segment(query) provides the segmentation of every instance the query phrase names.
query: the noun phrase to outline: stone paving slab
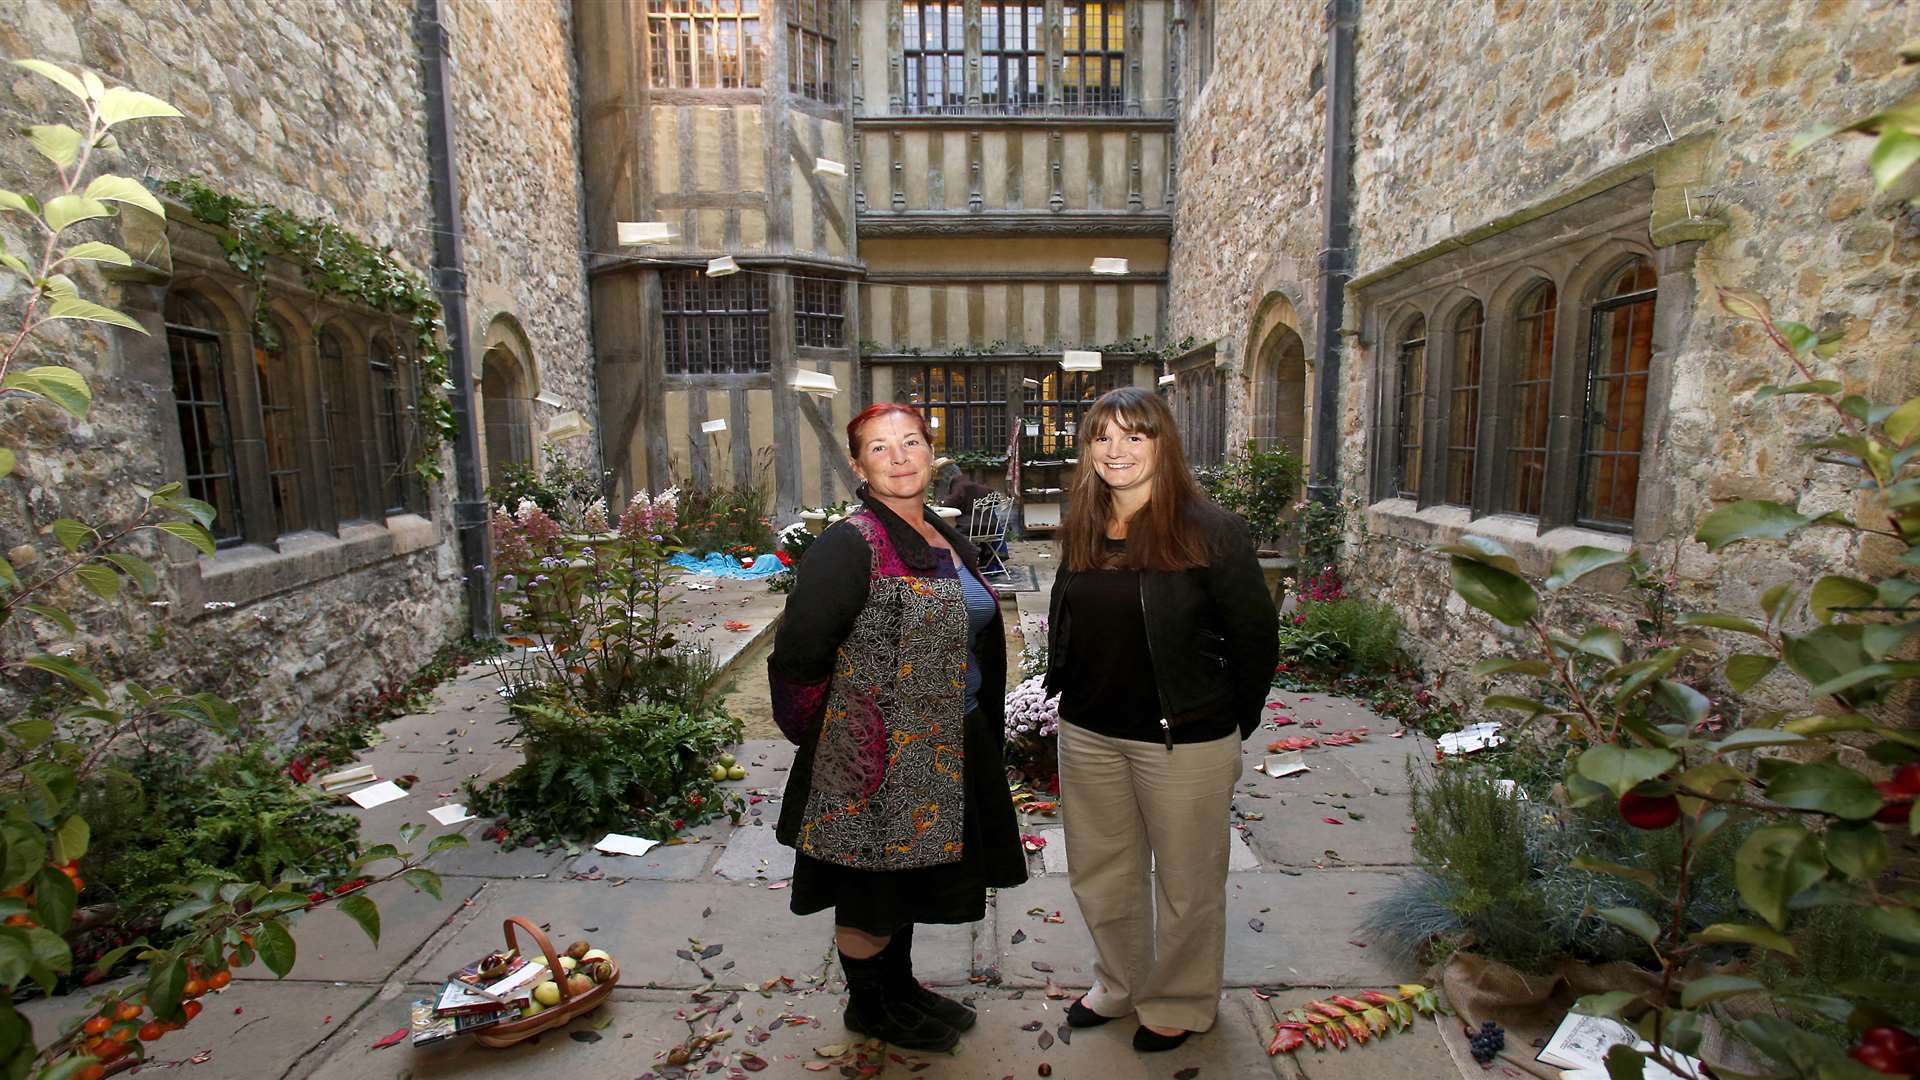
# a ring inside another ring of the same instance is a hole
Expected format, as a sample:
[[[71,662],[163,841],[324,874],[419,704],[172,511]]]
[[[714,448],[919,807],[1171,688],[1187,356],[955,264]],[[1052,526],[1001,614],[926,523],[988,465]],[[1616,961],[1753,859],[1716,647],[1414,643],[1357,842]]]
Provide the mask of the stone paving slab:
[[[1040,852],[1041,872],[1048,874],[1065,874],[1069,872],[1069,862],[1067,857],[1064,827],[1039,827],[1032,833],[1045,840],[1046,844]],[[1238,830],[1229,829],[1229,872],[1260,870],[1261,860]]]
[[[793,849],[778,842],[775,829],[769,825],[751,825],[734,829],[721,856],[714,865],[713,874],[729,880],[772,882],[792,878],[796,854]]]
[[[292,928],[298,957],[290,979],[302,981],[378,982],[387,978],[413,957],[420,948],[465,907],[467,901],[479,891],[480,884],[469,879],[443,878],[442,897],[438,900],[400,880],[372,886],[366,893],[379,909],[381,934],[378,948],[370,942],[358,924],[331,905],[303,913]],[[262,963],[234,971],[235,981],[274,981],[274,976]]]
[[[1241,809],[1265,814],[1264,819],[1242,823],[1249,842],[1266,865],[1297,867],[1340,864],[1401,866],[1413,863],[1412,836],[1407,830],[1409,797],[1402,795],[1328,799],[1323,795],[1258,801],[1235,800]],[[1345,823],[1337,826],[1325,825],[1323,818],[1330,816]],[[1352,820],[1351,813],[1363,814],[1362,820]],[[1304,813],[1292,812],[1304,806]]]
[[[1351,1047],[1345,1051],[1314,1051],[1307,1047],[1290,1056],[1306,1080],[1377,1080],[1384,1076],[1437,1080],[1459,1076],[1458,1071],[1437,1029],[1437,1023],[1458,1021],[1418,1017],[1412,1027],[1402,1031],[1397,1029],[1384,1040],[1364,1047]],[[1505,1077],[1511,1070],[1504,1067],[1491,1073]]]
[[[689,947],[689,938],[724,946],[724,951],[705,966],[724,982],[760,982],[782,975],[800,978],[821,973],[832,956],[832,920],[828,911],[802,917],[790,913],[788,892],[722,882],[710,878],[697,882],[633,881],[616,888],[605,882],[494,882],[466,911],[449,934],[435,942],[407,972],[409,980],[432,982],[502,943],[501,922],[511,914],[551,925],[557,947],[583,934],[583,927],[599,927],[587,936],[621,963],[621,986],[692,987],[706,982],[699,965],[679,959],[674,951]],[[916,966],[924,981],[963,985],[971,974],[972,940],[970,927],[928,927],[916,935]]]
[[[555,876],[599,874],[602,880],[692,880],[705,875],[719,848],[716,844],[691,843],[669,846],[656,846],[643,856],[613,855],[591,849],[571,858],[565,858]]]
[[[1399,873],[1377,870],[1304,871],[1297,876],[1278,872],[1230,875],[1228,888],[1226,980],[1229,986],[1278,986],[1379,987],[1412,980],[1419,971],[1395,963],[1383,950],[1367,945],[1359,929],[1370,905],[1398,884]],[[1253,919],[1261,920],[1262,931],[1252,929]]]

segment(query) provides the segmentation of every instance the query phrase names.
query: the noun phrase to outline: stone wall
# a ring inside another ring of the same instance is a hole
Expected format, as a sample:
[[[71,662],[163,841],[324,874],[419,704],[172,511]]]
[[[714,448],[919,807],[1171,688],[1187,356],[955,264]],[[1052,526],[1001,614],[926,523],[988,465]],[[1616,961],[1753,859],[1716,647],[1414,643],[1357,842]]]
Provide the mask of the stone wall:
[[[1712,286],[1725,283],[1771,296],[1780,316],[1843,332],[1846,350],[1834,363],[1840,378],[1877,401],[1900,401],[1920,388],[1920,306],[1911,269],[1920,253],[1920,223],[1897,198],[1873,195],[1862,142],[1835,141],[1788,162],[1787,145],[1796,131],[1883,108],[1915,87],[1914,69],[1898,70],[1893,47],[1920,31],[1920,12],[1910,5],[1867,0],[1565,5],[1504,0],[1479,5],[1375,0],[1362,5],[1358,34],[1354,226],[1355,272],[1363,279],[1507,228],[1593,179],[1698,139],[1692,174],[1663,184],[1649,219],[1678,217],[1680,204],[1726,225],[1699,247],[1691,276],[1696,308],[1676,325],[1664,421],[1648,428],[1646,469],[1656,477],[1662,513],[1636,522],[1633,544],[1664,562],[1677,558],[1675,580],[1683,606],[1753,610],[1758,592],[1778,580],[1808,581],[1861,555],[1837,533],[1812,533],[1783,549],[1743,544],[1714,557],[1690,539],[1698,518],[1726,499],[1774,498],[1808,509],[1852,509],[1848,470],[1816,464],[1798,444],[1829,429],[1829,416],[1810,404],[1753,401],[1758,386],[1793,379],[1759,333],[1712,310]],[[1290,283],[1310,303],[1322,129],[1318,100],[1293,73],[1323,59],[1326,36],[1315,11],[1284,27],[1267,4],[1224,4],[1213,83],[1189,106],[1182,128],[1172,307],[1174,332],[1244,339],[1262,291]],[[1451,670],[1501,647],[1491,621],[1450,597],[1445,559],[1424,548],[1461,530],[1376,511],[1355,516],[1350,569],[1363,588],[1402,610],[1411,646],[1433,665]],[[1382,349],[1350,294],[1343,373],[1339,468],[1356,507],[1372,498],[1368,434]],[[1562,616],[1629,618],[1635,600],[1619,579],[1570,600]],[[1463,527],[1500,535],[1540,565],[1553,546],[1497,516]],[[1280,170],[1301,178],[1277,193],[1242,179]]]
[[[252,2],[25,0],[0,7],[0,54],[80,65],[176,104],[185,119],[130,123],[103,164],[117,172],[158,179],[193,176],[214,187],[335,224],[390,250],[424,275],[433,259],[426,106],[411,4],[371,0]],[[462,578],[451,522],[452,462],[444,456],[447,478],[430,496],[427,512],[225,549],[210,559],[172,542],[149,553],[170,565],[157,605],[126,599],[85,612],[82,650],[101,666],[220,691],[242,704],[243,715],[277,737],[343,712],[347,698],[410,672],[464,626]],[[484,334],[499,315],[517,325],[548,389],[595,421],[579,246],[570,13],[564,3],[449,3],[476,365]],[[135,484],[150,488],[176,478],[181,451],[158,311],[167,280],[117,281],[77,273],[83,295],[144,314],[154,336],[77,326],[37,338],[25,363],[50,354],[84,372],[96,395],[89,421],[76,425],[45,405],[13,405],[8,442],[22,451],[21,467],[0,485],[0,536],[53,551],[45,526],[62,515],[104,522],[136,505]],[[38,76],[10,67],[0,81],[0,107],[9,127],[74,118],[71,98]],[[46,194],[52,170],[18,138],[0,140],[0,186]],[[0,288],[0,325],[15,326],[23,294],[11,276]],[[134,253],[185,274],[182,252],[148,247]],[[8,251],[27,251],[17,219],[0,223]],[[246,281],[234,273],[235,324],[246,326]],[[115,224],[98,236],[134,247]],[[294,307],[318,311],[313,297],[292,296]]]

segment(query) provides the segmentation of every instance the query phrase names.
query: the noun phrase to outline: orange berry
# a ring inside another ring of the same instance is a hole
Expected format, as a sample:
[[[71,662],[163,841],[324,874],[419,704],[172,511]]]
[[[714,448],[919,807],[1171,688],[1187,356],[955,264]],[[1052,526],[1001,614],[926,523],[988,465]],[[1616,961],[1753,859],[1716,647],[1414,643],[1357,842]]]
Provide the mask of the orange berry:
[[[34,919],[24,914],[16,914],[7,917],[4,921],[4,925],[10,927],[23,927],[30,928],[37,925]]]
[[[129,1001],[123,1001],[115,1008],[114,1018],[123,1021],[136,1019],[142,1014],[143,1010],[139,1004]]]
[[[211,974],[206,981],[208,988],[214,990],[220,990],[230,984],[232,977],[230,971],[223,969]]]
[[[99,1036],[105,1033],[111,1025],[111,1020],[105,1016],[95,1016],[86,1021],[82,1028],[83,1032],[89,1036]]]
[[[92,1051],[93,1055],[105,1061],[110,1061],[123,1055],[126,1051],[126,1045],[118,1040],[109,1038],[101,1040],[95,1045]]]
[[[164,1036],[167,1032],[167,1028],[157,1021],[150,1021],[141,1027],[138,1034],[140,1040],[146,1042],[156,1041]]]
[[[77,1074],[79,1080],[103,1080],[106,1075],[105,1066],[97,1063],[86,1067]]]
[[[205,994],[208,988],[206,983],[197,977],[191,977],[185,983],[182,990],[183,997],[189,999],[200,997]]]

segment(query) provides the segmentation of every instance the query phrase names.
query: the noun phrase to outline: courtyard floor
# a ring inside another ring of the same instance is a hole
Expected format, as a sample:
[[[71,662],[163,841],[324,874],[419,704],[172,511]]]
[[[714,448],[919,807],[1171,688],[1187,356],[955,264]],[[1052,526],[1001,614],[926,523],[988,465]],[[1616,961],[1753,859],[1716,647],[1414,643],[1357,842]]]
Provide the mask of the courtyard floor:
[[[724,1075],[739,1076],[744,1051],[765,1060],[764,1076],[842,1075],[833,1053],[858,1040],[839,1023],[843,994],[828,914],[793,917],[783,888],[794,858],[772,835],[791,750],[785,742],[750,738],[738,752],[750,775],[736,786],[758,799],[742,826],[717,821],[692,832],[687,843],[633,858],[582,850],[505,850],[478,838],[487,821],[457,824],[474,842],[435,860],[446,886],[439,901],[394,882],[378,887],[382,938],[374,949],[344,915],[323,908],[296,927],[300,956],[291,977],[277,982],[260,966],[244,971],[192,1027],[157,1044],[149,1073],[168,1063],[203,1078],[645,1077]],[[923,981],[974,1004],[981,1019],[952,1055],[889,1053],[882,1074],[951,1080],[1051,1075],[1069,1078],[1439,1078],[1456,1072],[1431,1018],[1377,1046],[1269,1058],[1272,1012],[1337,991],[1387,987],[1419,977],[1364,941],[1358,926],[1370,901],[1391,888],[1410,862],[1406,759],[1431,760],[1432,745],[1411,732],[1396,740],[1387,726],[1350,701],[1275,691],[1272,700],[1300,726],[1264,729],[1246,744],[1245,772],[1236,794],[1225,982],[1217,1027],[1170,1054],[1136,1055],[1130,1020],[1077,1032],[1064,1028],[1065,998],[1048,997],[1049,980],[1070,992],[1089,985],[1093,953],[1069,889],[1057,816],[1027,815],[1022,830],[1046,841],[1024,886],[997,894],[980,924],[922,929],[915,958]],[[374,1045],[407,1025],[410,1003],[431,994],[449,972],[500,945],[502,920],[516,914],[551,927],[557,945],[583,935],[618,958],[620,985],[604,1008],[507,1051],[463,1041],[428,1049]],[[490,673],[481,666],[440,688],[432,710],[388,724],[382,741],[360,757],[384,777],[417,776],[409,797],[360,814],[364,843],[396,842],[403,823],[428,823],[419,845],[440,831],[425,811],[459,799],[462,782],[505,773],[521,761]],[[726,582],[689,595],[685,612],[726,658],[747,657],[785,603],[758,582]],[[1314,728],[1370,728],[1356,744],[1305,751],[1312,771],[1276,780],[1253,770],[1272,738]],[[663,1067],[668,1049],[711,1027],[733,1034],[687,1072]],[[1019,546],[1039,590],[1013,594],[1030,628],[1052,575],[1041,544]],[[79,996],[26,1009],[43,1033],[85,1005]],[[700,993],[720,1011],[690,1023]]]

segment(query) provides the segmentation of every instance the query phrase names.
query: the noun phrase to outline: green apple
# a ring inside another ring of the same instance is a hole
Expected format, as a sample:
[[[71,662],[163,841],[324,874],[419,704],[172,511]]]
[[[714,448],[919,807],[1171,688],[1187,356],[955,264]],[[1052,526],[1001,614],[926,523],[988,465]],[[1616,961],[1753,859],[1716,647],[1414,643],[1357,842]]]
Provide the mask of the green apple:
[[[546,1010],[547,1006],[536,1000],[528,1003],[522,1010],[521,1014],[522,1018],[534,1016]],[[543,985],[554,985],[550,983]]]
[[[728,770],[728,779],[735,781],[745,780],[747,774],[745,768],[737,764],[733,764]]]
[[[710,768],[710,778],[716,782],[726,781],[728,774],[728,766],[718,763],[714,763]]]
[[[579,961],[570,956],[561,956],[560,961],[561,968],[564,972],[571,973],[578,965]]]
[[[538,984],[533,990],[533,1001],[543,1007],[555,1005],[560,1001],[561,994],[559,985],[555,981],[547,980]]]
[[[730,753],[723,753],[719,759],[721,764],[730,767],[736,765],[736,757]]]

